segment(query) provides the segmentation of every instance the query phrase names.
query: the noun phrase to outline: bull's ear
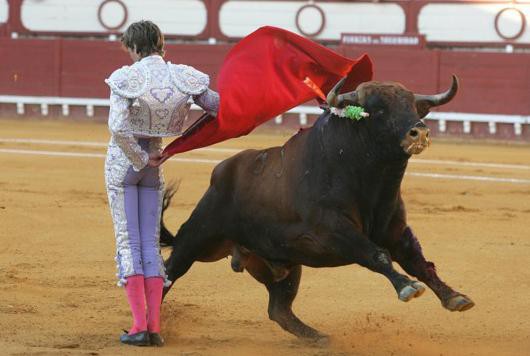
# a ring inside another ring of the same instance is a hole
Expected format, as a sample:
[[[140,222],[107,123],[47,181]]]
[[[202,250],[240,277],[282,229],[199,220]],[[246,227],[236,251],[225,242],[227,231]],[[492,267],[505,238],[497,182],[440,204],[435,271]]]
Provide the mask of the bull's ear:
[[[452,77],[452,83],[450,88],[446,92],[438,94],[432,95],[428,95],[414,94],[417,112],[421,119],[429,113],[430,108],[445,104],[452,100],[457,93],[459,84],[458,79],[455,74]]]

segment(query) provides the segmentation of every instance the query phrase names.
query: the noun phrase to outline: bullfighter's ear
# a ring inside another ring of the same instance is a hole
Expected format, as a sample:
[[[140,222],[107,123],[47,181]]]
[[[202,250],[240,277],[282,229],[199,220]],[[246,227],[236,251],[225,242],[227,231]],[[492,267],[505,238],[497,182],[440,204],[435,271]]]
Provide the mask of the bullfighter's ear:
[[[416,109],[420,118],[425,117],[429,112],[430,108],[445,104],[452,100],[456,94],[458,90],[459,82],[457,77],[454,74],[452,77],[452,83],[450,88],[446,92],[438,94],[432,95],[428,95],[414,94],[416,106]]]

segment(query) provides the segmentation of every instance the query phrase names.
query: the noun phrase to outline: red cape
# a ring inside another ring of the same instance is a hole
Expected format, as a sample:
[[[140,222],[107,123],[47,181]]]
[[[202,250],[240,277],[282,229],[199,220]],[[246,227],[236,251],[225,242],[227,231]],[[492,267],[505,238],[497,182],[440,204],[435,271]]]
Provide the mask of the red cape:
[[[340,78],[348,76],[343,91],[353,91],[357,85],[372,78],[372,62],[366,54],[355,60],[344,57],[319,44],[288,31],[273,27],[262,27],[243,39],[231,49],[224,61],[218,79],[218,90],[220,97],[220,105],[217,117],[204,116],[164,149],[164,153],[171,155],[210,145],[228,139],[248,134],[258,125],[279,115],[294,107],[313,99],[322,98],[323,93],[328,93]]]

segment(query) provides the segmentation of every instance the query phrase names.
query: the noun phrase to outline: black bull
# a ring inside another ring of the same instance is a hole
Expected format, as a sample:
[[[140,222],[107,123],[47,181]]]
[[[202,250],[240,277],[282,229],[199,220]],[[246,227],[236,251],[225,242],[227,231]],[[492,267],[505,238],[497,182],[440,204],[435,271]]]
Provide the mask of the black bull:
[[[220,163],[213,171],[210,186],[190,216],[174,237],[162,226],[161,242],[172,245],[172,252],[166,263],[168,277],[172,282],[184,275],[195,261],[215,261],[232,254],[232,268],[241,271],[245,269],[269,290],[269,317],[286,330],[300,337],[319,338],[322,334],[300,321],[292,312],[291,305],[296,296],[301,276],[301,266],[322,267],[342,266],[356,263],[388,278],[401,300],[407,301],[422,294],[425,289],[423,284],[395,271],[391,261],[396,261],[405,271],[430,287],[438,297],[444,307],[452,311],[464,311],[475,305],[468,297],[455,291],[439,279],[433,264],[424,258],[420,245],[406,221],[406,214],[400,188],[409,157],[420,152],[429,145],[429,131],[421,120],[433,106],[444,104],[454,98],[459,83],[454,76],[452,86],[447,92],[430,96],[413,94],[400,84],[384,82],[370,82],[362,84],[354,92],[338,95],[342,81],[328,94],[329,107],[312,127],[299,132],[282,146],[261,150],[246,150]],[[357,121],[342,117],[337,110],[347,105],[361,105],[370,116]]]

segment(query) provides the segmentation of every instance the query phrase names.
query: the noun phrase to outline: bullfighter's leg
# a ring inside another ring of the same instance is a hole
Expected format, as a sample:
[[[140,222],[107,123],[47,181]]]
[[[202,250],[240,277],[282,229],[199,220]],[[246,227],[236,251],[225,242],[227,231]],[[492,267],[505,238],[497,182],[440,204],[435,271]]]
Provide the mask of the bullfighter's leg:
[[[270,319],[277,322],[282,328],[298,337],[318,340],[327,338],[327,336],[308,326],[301,321],[292,311],[292,304],[297,294],[301,277],[301,266],[296,266],[292,267],[287,277],[280,281],[276,281],[273,273],[264,261],[255,255],[250,255],[247,260],[246,269],[254,278],[265,285],[269,293],[269,298],[268,313]]]
[[[160,309],[164,284],[169,285],[160,250],[159,238],[160,234],[160,218],[162,206],[164,190],[164,184],[161,169],[153,167],[145,167],[144,174],[138,185],[138,200],[140,209],[138,211],[141,240],[142,257],[144,272],[144,282],[145,296],[147,307],[147,326],[148,330],[151,335],[160,333]]]
[[[355,263],[387,277],[394,287],[400,300],[407,302],[413,298],[418,297],[425,291],[425,287],[419,282],[410,280],[407,276],[400,274],[393,268],[391,256],[387,250],[379,247],[366,237],[352,229],[345,229],[328,233],[306,233],[293,238],[287,239],[287,249],[293,263],[315,267],[329,267],[346,265]]]
[[[145,167],[143,170],[143,175],[141,179],[138,183],[138,198],[139,206],[138,215],[141,239],[142,259],[145,278],[162,278],[166,285],[170,284],[167,279],[162,256],[160,252],[160,244],[159,240],[160,232],[160,221],[163,202],[164,190],[164,181],[162,171],[160,167]],[[161,143],[161,138],[153,138],[151,139],[140,139],[139,141],[142,146],[146,140],[145,145],[150,145],[144,149],[149,152],[159,151]]]
[[[469,297],[454,290],[440,280],[436,272],[435,265],[431,262],[427,261],[423,255],[422,249],[411,229],[407,226],[400,238],[396,240],[393,246],[388,246],[393,257],[402,267],[407,273],[418,278],[421,281],[425,283],[431,288],[441,301],[443,306],[449,310],[454,311],[464,311],[473,307],[474,303]]]

